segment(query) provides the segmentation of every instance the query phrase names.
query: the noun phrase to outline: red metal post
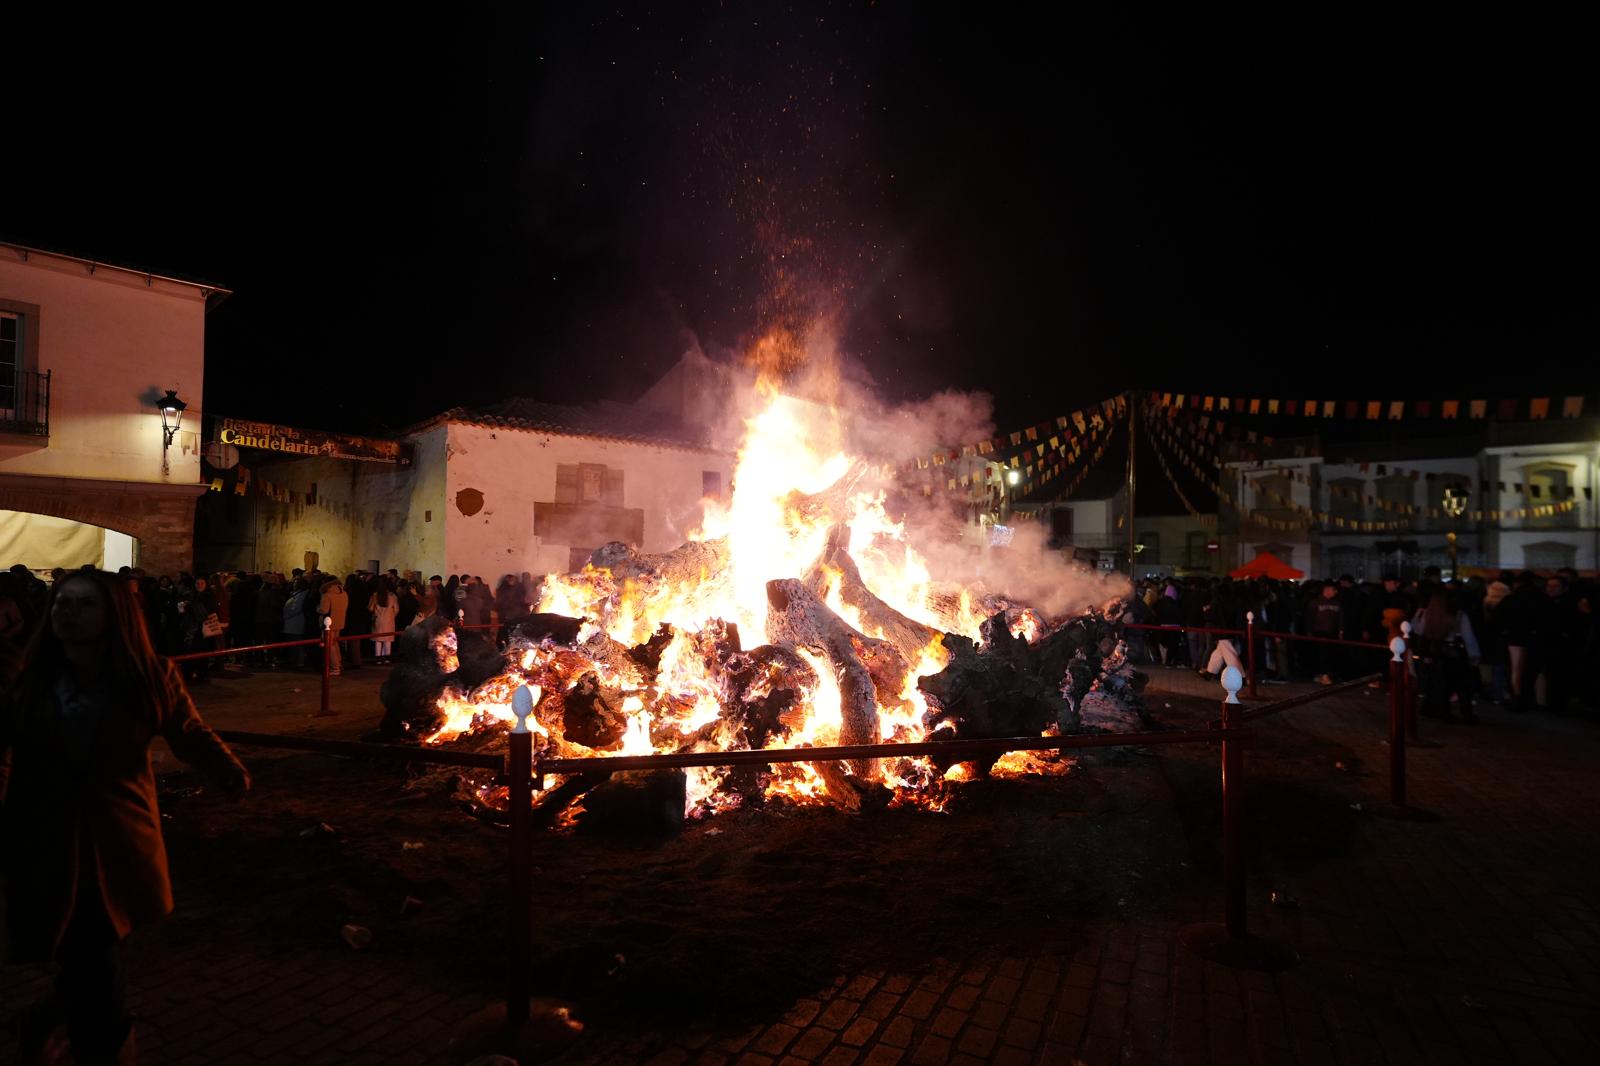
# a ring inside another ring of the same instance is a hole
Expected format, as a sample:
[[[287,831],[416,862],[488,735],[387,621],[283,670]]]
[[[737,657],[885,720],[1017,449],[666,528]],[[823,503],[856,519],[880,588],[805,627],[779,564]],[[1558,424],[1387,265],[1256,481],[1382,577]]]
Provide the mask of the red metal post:
[[[1247,620],[1246,633],[1249,692],[1252,699],[1259,698],[1256,656],[1255,631],[1255,617],[1253,612],[1247,612]]]
[[[528,1020],[531,989],[532,885],[531,851],[532,847],[531,807],[532,747],[533,733],[525,731],[510,733],[507,763],[510,824],[510,866],[509,965],[506,995],[506,1016],[509,1026],[520,1026]]]
[[[1398,808],[1406,807],[1406,705],[1410,686],[1408,682],[1408,664],[1402,656],[1404,641],[1396,637],[1393,648],[1393,658],[1390,664],[1390,719],[1389,723],[1391,803]]]
[[[1223,862],[1225,886],[1226,928],[1229,938],[1242,940],[1248,937],[1246,910],[1244,870],[1244,786],[1241,742],[1236,739],[1225,739],[1222,743]],[[1225,730],[1237,727],[1238,693],[1242,681],[1236,669],[1224,670],[1223,684],[1229,693],[1222,706],[1222,721]]]
[[[1405,656],[1405,732],[1410,741],[1415,742],[1419,739],[1417,716],[1417,679],[1415,673],[1415,661],[1411,646],[1411,628],[1409,623],[1402,623],[1403,639],[1406,645]]]
[[[330,680],[331,660],[334,644],[330,618],[325,617],[324,622],[322,646],[322,661],[320,707],[317,716],[330,716]]]

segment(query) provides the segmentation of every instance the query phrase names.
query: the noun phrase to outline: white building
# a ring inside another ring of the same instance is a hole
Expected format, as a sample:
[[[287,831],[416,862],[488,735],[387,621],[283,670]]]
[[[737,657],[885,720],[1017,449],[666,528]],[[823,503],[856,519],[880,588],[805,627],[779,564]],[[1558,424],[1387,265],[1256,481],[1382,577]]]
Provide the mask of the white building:
[[[1308,455],[1314,448],[1277,441],[1282,458],[1224,464],[1224,482],[1241,506],[1222,509],[1223,550],[1235,566],[1267,549],[1314,577],[1380,578],[1385,571],[1413,577],[1432,565],[1448,573],[1452,567],[1451,533],[1455,533],[1455,554],[1462,571],[1574,568],[1584,570],[1600,569],[1600,422],[1565,419],[1551,422],[1489,423],[1474,437],[1325,447],[1329,455]],[[1463,498],[1460,516],[1451,515],[1446,494]]]
[[[319,457],[295,458],[245,447],[239,450],[250,472],[248,501],[239,501],[233,523],[207,522],[209,537],[200,547],[207,567],[287,571],[312,564],[340,574],[358,568],[480,575],[492,583],[504,573],[566,572],[581,567],[594,549],[609,541],[623,541],[645,552],[664,552],[682,544],[703,515],[703,500],[730,494],[735,454],[712,446],[708,429],[726,409],[725,371],[699,356],[682,362],[637,404],[554,405],[516,398],[482,409],[453,408],[406,430],[402,438],[412,448],[410,465]],[[206,512],[232,504],[226,491]]]
[[[195,500],[200,493],[198,444],[204,361],[204,316],[228,290],[78,257],[0,243],[0,567],[20,562],[36,569],[92,563],[109,567],[137,564],[154,573],[173,572],[190,566]],[[168,449],[156,400],[171,389],[190,405]]]

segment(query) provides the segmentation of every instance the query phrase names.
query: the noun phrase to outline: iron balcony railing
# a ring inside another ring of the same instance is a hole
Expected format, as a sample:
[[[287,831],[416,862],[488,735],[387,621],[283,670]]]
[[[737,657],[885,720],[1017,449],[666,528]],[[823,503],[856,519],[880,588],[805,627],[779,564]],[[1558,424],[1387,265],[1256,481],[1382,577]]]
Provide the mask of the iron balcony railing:
[[[18,370],[13,373],[0,372],[0,434],[15,434],[48,437],[51,375],[50,371],[39,372]]]

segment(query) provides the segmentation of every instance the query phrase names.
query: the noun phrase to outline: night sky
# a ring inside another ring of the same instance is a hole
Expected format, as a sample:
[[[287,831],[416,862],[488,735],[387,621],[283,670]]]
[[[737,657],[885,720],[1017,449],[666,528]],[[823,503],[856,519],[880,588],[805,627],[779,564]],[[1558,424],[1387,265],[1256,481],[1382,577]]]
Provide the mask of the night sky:
[[[1128,387],[1357,398],[1450,396],[1450,381],[1494,382],[1491,393],[1558,393],[1594,383],[1592,111],[1576,27],[1550,22],[1399,21],[1345,11],[1233,21],[1042,21],[1018,7],[856,3],[784,8],[729,3],[590,13],[587,5],[545,5],[543,13],[362,17],[326,7],[311,16],[252,22],[153,13],[10,26],[3,237],[221,283],[236,291],[208,320],[207,411],[315,427],[384,433],[449,406],[519,394],[556,402],[634,398],[692,343],[721,356],[833,322],[848,360],[893,400],[951,387],[992,392],[1000,430],[1035,421]]]

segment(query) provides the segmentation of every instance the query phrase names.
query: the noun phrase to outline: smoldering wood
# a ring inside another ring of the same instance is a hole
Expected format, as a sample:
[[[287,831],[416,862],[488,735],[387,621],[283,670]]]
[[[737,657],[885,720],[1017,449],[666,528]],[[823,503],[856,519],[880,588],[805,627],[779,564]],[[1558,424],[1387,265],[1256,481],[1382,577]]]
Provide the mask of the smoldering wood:
[[[604,688],[595,672],[591,671],[582,675],[575,684],[562,695],[563,711],[562,736],[568,741],[599,751],[612,751],[621,747],[628,728],[628,719],[621,709],[621,692]]]
[[[513,627],[510,635],[513,643],[519,638],[531,644],[537,644],[546,639],[558,644],[573,645],[576,641],[584,620],[551,613],[535,613]]]
[[[594,771],[570,776],[539,796],[531,809],[533,824],[538,827],[549,827],[569,807],[591,790],[609,779],[612,775],[607,772]]]
[[[675,635],[675,630],[667,623],[661,623],[646,642],[629,649],[628,656],[652,675],[658,672],[661,657]]]
[[[447,673],[441,666],[435,644],[454,632],[458,638],[462,636],[449,619],[434,614],[407,628],[396,641],[391,658],[391,671],[380,688],[380,701],[386,710],[378,731],[389,737],[420,737],[435,731],[445,720],[437,708],[439,698],[448,687],[470,692],[485,682],[504,673],[506,669],[506,658],[493,643],[458,639],[456,652],[457,668]]]
[[[930,740],[1037,735],[1053,725],[1063,734],[1083,731],[1080,709],[1085,696],[1099,683],[1106,696],[1138,707],[1139,678],[1118,659],[1108,663],[1104,650],[1115,647],[1115,631],[1104,619],[1092,614],[1063,625],[1032,645],[1011,633],[1009,614],[999,611],[982,623],[983,646],[957,634],[946,634],[945,645],[951,656],[946,669],[918,680],[931,708],[925,718]],[[972,763],[984,773],[993,762],[993,758]]]
[[[598,835],[625,836],[654,836],[671,834],[681,830],[684,824],[687,782],[685,771],[674,769],[657,771],[631,771],[612,774],[608,780],[590,789],[584,796],[584,807],[577,819],[577,831]]]

